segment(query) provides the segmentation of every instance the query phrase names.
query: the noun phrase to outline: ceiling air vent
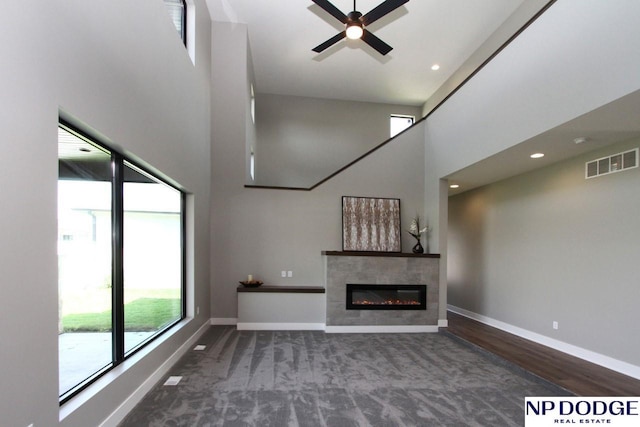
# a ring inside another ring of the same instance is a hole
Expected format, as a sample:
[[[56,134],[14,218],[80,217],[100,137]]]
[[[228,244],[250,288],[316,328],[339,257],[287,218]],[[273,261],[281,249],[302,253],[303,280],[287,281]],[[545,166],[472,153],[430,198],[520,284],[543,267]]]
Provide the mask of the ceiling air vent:
[[[632,150],[616,154],[587,162],[585,169],[585,178],[587,179],[618,172],[629,169],[638,167],[638,159],[639,149],[637,148]]]

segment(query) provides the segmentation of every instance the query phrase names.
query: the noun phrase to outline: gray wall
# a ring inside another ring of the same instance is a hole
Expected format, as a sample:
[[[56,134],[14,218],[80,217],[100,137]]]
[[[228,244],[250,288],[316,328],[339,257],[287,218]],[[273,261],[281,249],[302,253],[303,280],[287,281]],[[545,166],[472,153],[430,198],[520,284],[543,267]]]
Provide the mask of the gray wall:
[[[416,211],[421,212],[424,202],[423,129],[418,127],[400,136],[397,141],[384,147],[365,160],[312,191],[263,190],[244,188],[242,173],[236,175],[235,183],[223,186],[213,181],[214,195],[212,210],[212,317],[217,318],[236,318],[237,283],[250,274],[268,284],[293,285],[323,285],[322,250],[341,250],[341,196],[346,195],[401,198],[403,231]],[[224,170],[223,174],[234,175],[235,165],[244,163],[244,147],[240,146],[218,158],[216,165]],[[403,233],[403,250],[409,250],[413,244],[408,233]],[[293,278],[280,278],[280,270],[293,270]]]
[[[549,318],[557,313],[546,312],[539,298],[553,299],[550,287],[542,298],[532,285],[525,289],[512,287],[503,293],[493,287],[506,286],[505,279],[531,284],[532,267],[518,259],[511,262],[513,255],[502,243],[527,241],[533,232],[549,237],[547,229],[557,231],[562,224],[554,219],[555,211],[553,205],[544,206],[549,209],[547,222],[538,222],[536,231],[514,212],[527,212],[517,206],[526,199],[513,188],[499,212],[492,203],[486,212],[481,205],[489,202],[483,196],[465,203],[467,215],[463,224],[458,223],[449,234],[446,222],[446,201],[434,181],[505,150],[616,99],[640,89],[640,40],[637,36],[637,20],[640,15],[640,3],[633,1],[610,2],[561,0],[556,3],[426,120],[426,207],[439,202],[440,222],[440,249],[445,257],[456,254],[457,260],[442,264],[459,269],[442,275],[451,278],[450,302],[506,322],[552,336],[549,326],[552,320],[560,321],[558,340],[584,344],[590,335],[596,318],[602,322],[607,315],[610,319],[619,314],[628,321],[634,316],[627,301],[608,295],[602,299],[608,302],[600,308],[601,315],[584,322]],[[629,344],[611,327],[606,345],[589,342],[585,347],[610,357],[639,363]],[[479,226],[485,212],[498,215],[506,208],[514,210],[499,224],[491,217],[494,230]],[[606,278],[610,269],[601,260],[600,264],[584,266],[600,279]],[[527,250],[526,257],[531,261],[556,261],[537,250]],[[599,229],[585,229],[591,246],[607,235]],[[464,245],[447,250],[447,245],[463,232],[470,234]],[[489,282],[477,287],[471,280],[480,277],[493,279],[490,273],[501,280],[500,284]],[[525,306],[531,297],[542,313],[534,316],[529,310],[517,310]],[[571,251],[584,250],[579,239],[574,245],[570,239],[564,247]],[[534,277],[539,280],[556,279],[540,275],[548,269],[542,265]],[[582,300],[579,294],[569,310],[574,313]],[[485,233],[493,238],[493,246],[486,246]],[[568,273],[584,267],[581,261],[574,270],[563,264]],[[549,271],[559,272],[562,267],[552,264]],[[602,295],[607,293],[605,281],[600,284]],[[595,329],[601,334],[605,327],[602,323]],[[566,224],[575,219],[562,216]],[[632,216],[627,216],[624,223],[629,224]],[[478,209],[478,215],[470,212],[471,208]],[[602,27],[601,22],[608,22],[608,28]],[[503,187],[492,187],[492,193]],[[628,325],[620,330],[629,331]]]
[[[422,210],[424,189],[423,176],[423,129],[416,128],[338,176],[312,191],[260,190],[243,187],[242,173],[234,184],[222,187],[213,182],[215,196],[212,208],[212,315],[216,318],[236,318],[236,287],[249,273],[268,284],[295,285],[323,285],[322,250],[341,250],[341,196],[346,195],[400,198],[403,230],[408,226],[411,217]],[[236,165],[244,163],[244,148],[239,147],[216,163],[232,175]],[[403,250],[408,251],[413,244],[408,233],[403,233]],[[293,278],[280,278],[280,270],[293,270]]]
[[[213,22],[212,109],[212,161],[211,260],[212,318],[237,318],[237,285],[250,274],[268,284],[293,285],[322,285],[324,275],[321,250],[341,250],[341,199],[342,195],[400,198],[403,229],[407,227],[413,214],[424,211],[424,127],[420,125],[402,135],[361,162],[312,191],[265,190],[245,188],[245,166],[246,153],[244,139],[246,124],[250,119],[247,108],[249,64],[246,60],[247,32],[246,26]],[[403,248],[410,251],[412,237],[403,231]],[[281,270],[293,270],[293,278],[280,278]]]
[[[640,342],[633,337],[640,336],[637,304],[640,299],[637,263],[640,258],[640,196],[640,168],[585,180],[584,162],[640,146],[640,139],[621,144],[453,197],[449,200],[449,304],[638,366],[640,362]],[[559,321],[559,330],[552,330],[552,321]]]
[[[257,153],[256,184],[295,187],[310,187],[389,138],[389,119],[391,114],[410,115],[419,121],[421,111],[419,107],[289,96],[265,94],[259,93],[256,100]]]
[[[0,238],[3,306],[0,312],[0,383],[2,424],[9,426],[54,426],[59,424],[58,384],[57,281],[57,127],[59,110],[107,136],[118,147],[172,178],[190,192],[189,296],[189,312],[200,306],[200,315],[191,320],[137,364],[130,366],[99,392],[87,391],[94,395],[60,424],[68,426],[97,425],[110,414],[184,342],[209,318],[208,256],[209,186],[209,122],[210,26],[205,1],[196,0],[196,67],[192,63],[171,22],[162,2],[56,0],[50,1],[27,0],[3,3],[3,12],[12,18],[0,25],[2,66],[0,70],[0,126],[3,131],[0,160],[2,240]]]
[[[422,107],[422,117],[426,116],[441,102],[446,98],[449,93],[457,87],[483,63],[493,54],[511,37],[530,20],[532,16],[544,7],[550,0],[527,0],[519,5],[518,7],[498,29],[473,52],[470,56],[434,93],[425,103]]]
[[[427,126],[427,144],[432,145],[433,163],[439,177],[443,177],[555,127],[625,95],[640,89],[640,80],[636,71],[640,68],[640,38],[637,33],[637,21],[640,16],[640,2],[633,0],[621,0],[617,2],[561,0],[552,5],[547,11],[444,104],[430,116]],[[601,22],[607,22],[607,28],[602,27]]]

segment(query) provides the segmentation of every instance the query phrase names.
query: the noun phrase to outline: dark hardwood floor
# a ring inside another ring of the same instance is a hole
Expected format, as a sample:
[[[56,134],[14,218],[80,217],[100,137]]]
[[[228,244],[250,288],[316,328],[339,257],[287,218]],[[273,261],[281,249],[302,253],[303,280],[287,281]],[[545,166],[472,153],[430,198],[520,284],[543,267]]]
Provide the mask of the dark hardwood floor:
[[[640,396],[640,380],[619,373],[600,366],[500,330],[452,312],[448,312],[449,332],[463,339],[481,347],[523,368],[580,396]]]

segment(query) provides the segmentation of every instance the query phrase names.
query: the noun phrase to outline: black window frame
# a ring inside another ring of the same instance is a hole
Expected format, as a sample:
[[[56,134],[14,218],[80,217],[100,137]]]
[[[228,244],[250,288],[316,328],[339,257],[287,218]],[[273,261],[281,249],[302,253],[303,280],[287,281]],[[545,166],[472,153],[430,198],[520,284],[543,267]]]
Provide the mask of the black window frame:
[[[58,126],[86,141],[105,150],[111,154],[112,180],[112,275],[112,360],[110,364],[92,374],[79,384],[59,396],[59,402],[61,406],[80,393],[108,372],[118,366],[174,327],[186,318],[186,270],[186,244],[187,222],[186,218],[187,198],[187,193],[164,177],[155,172],[151,171],[133,159],[126,156],[65,120],[59,117]],[[125,164],[132,165],[157,180],[179,192],[181,201],[180,223],[181,283],[181,310],[180,317],[157,332],[127,352],[125,351],[124,284],[123,254],[124,218],[124,185],[125,181],[124,172]]]

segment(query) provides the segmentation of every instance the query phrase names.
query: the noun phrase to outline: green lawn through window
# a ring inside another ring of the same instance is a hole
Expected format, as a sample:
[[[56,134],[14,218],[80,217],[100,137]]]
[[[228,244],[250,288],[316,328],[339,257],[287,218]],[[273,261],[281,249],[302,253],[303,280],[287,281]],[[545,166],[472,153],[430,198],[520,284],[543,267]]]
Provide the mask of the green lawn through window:
[[[181,309],[179,296],[176,290],[165,289],[155,290],[127,290],[127,301],[125,301],[125,331],[154,331],[179,318]],[[84,312],[82,307],[87,307],[82,298],[74,299],[64,298],[64,307],[62,320],[63,332],[107,332],[111,330],[111,310],[107,307],[101,312]],[[92,294],[96,293],[108,294],[110,289],[92,291]],[[111,301],[107,294],[102,300]],[[101,296],[91,295],[96,299]]]

